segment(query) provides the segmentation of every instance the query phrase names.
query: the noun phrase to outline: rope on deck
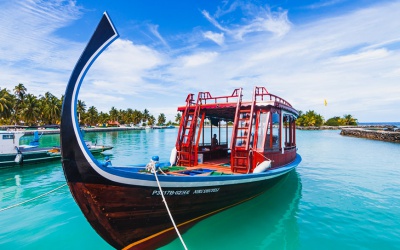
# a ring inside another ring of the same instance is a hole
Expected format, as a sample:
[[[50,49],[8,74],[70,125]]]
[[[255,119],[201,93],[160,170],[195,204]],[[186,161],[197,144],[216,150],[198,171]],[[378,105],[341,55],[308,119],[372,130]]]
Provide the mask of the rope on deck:
[[[160,184],[159,179],[158,181],[157,171],[155,167],[155,164],[152,160],[151,162],[147,164],[146,169],[147,167],[151,168],[151,171],[154,175],[156,179],[161,195],[166,208],[172,223],[182,244],[185,250],[187,250],[187,247],[176,225],[173,218],[168,206],[167,202],[164,196],[163,191]]]
[[[67,185],[68,184],[64,184],[56,188],[45,193],[30,199],[20,203],[9,206],[5,208],[0,209],[0,212],[2,212],[9,209],[19,206],[32,201],[42,197],[51,193]]]

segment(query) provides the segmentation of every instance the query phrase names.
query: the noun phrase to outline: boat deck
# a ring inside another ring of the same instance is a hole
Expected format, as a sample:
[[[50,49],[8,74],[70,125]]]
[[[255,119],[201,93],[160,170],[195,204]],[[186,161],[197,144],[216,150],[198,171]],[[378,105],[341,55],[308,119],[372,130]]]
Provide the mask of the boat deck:
[[[198,166],[189,167],[185,167],[186,170],[206,169],[215,170],[213,171],[221,173],[226,174],[236,174],[231,171],[231,168],[229,163],[231,158],[227,157],[223,157],[225,158],[221,158],[209,160],[197,165]],[[173,171],[169,172],[169,174],[178,175],[182,175],[178,173],[182,171],[183,170],[179,170],[177,172]],[[211,173],[204,173],[204,175],[208,175]]]

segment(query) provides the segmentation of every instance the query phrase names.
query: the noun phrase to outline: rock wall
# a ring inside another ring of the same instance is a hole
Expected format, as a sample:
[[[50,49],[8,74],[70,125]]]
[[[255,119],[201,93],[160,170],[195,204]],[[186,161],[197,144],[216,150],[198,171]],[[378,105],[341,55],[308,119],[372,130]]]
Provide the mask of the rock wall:
[[[400,143],[400,132],[396,132],[379,130],[369,130],[361,128],[343,128],[340,134],[346,136],[350,136],[354,137],[371,139],[391,142],[395,142]]]

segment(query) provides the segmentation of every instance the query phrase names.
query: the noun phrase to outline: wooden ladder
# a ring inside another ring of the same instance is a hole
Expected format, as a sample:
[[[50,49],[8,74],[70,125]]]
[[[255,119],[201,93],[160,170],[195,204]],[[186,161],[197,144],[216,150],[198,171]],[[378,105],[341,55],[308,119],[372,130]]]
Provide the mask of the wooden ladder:
[[[196,103],[194,103],[193,94],[189,94],[186,100],[187,104],[186,105],[185,110],[182,116],[178,133],[178,138],[176,143],[177,155],[178,159],[177,164],[179,166],[192,166],[197,165],[197,158],[194,151],[194,136],[196,131],[197,125],[197,120],[200,110],[201,102],[199,98],[198,98]]]
[[[233,133],[231,145],[231,168],[232,172],[237,173],[249,173],[250,169],[250,159],[249,155],[250,149],[250,144],[253,122],[255,100],[253,94],[253,99],[249,107],[244,105],[241,101],[241,97],[239,98],[235,115],[235,120],[233,129]]]

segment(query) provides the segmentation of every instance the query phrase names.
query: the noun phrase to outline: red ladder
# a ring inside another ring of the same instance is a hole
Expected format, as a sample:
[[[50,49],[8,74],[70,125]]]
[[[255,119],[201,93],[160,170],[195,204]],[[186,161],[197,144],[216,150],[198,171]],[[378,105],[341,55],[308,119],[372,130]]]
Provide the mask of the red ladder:
[[[186,100],[186,106],[182,116],[178,133],[178,136],[176,144],[177,154],[178,159],[177,164],[179,166],[185,165],[186,166],[192,166],[197,165],[197,161],[194,150],[194,136],[196,131],[197,125],[197,120],[200,110],[201,102],[199,98],[198,98],[196,103],[194,103],[193,94],[189,94]]]
[[[250,149],[250,144],[253,121],[255,101],[255,93],[254,91],[253,99],[251,103],[246,103],[251,105],[245,105],[241,102],[241,98],[242,94],[240,92],[240,97],[238,100],[235,116],[235,120],[233,130],[231,145],[231,168],[232,172],[237,173],[250,173],[250,159],[249,155]]]

